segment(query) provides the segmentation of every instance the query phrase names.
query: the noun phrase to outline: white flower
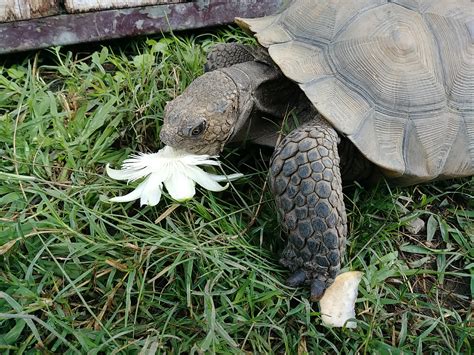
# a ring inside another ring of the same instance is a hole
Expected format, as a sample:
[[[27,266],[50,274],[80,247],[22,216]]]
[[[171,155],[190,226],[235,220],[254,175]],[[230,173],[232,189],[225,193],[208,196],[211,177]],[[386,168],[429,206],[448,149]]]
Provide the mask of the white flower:
[[[362,272],[356,271],[350,271],[338,275],[331,286],[327,288],[323,296],[319,301],[322,320],[323,324],[334,327],[356,328],[356,322],[347,320],[355,318],[355,304],[358,292],[358,286],[362,276]]]
[[[111,198],[111,202],[127,202],[140,199],[140,204],[154,206],[159,203],[164,185],[173,199],[180,201],[186,200],[193,197],[195,193],[195,183],[211,191],[221,191],[227,188],[228,184],[222,186],[218,182],[234,180],[243,176],[242,174],[218,175],[207,173],[197,165],[207,165],[220,166],[216,156],[189,154],[180,150],[176,150],[169,146],[165,147],[156,153],[140,153],[131,157],[123,162],[121,170],[116,170],[106,166],[108,176],[117,180],[126,180],[130,182],[146,177],[131,193],[123,196]]]

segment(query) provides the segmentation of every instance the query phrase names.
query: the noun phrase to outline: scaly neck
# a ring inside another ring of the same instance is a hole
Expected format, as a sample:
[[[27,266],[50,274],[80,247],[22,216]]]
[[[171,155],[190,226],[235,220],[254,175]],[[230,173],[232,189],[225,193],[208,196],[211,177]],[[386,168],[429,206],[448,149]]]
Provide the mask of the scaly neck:
[[[254,117],[263,115],[268,117],[275,118],[280,121],[283,117],[295,104],[295,92],[301,92],[296,84],[287,79],[280,70],[273,66],[263,63],[254,61],[248,62],[240,63],[227,68],[219,69],[234,81],[238,91],[239,103],[239,116],[234,128],[234,132],[231,138],[232,141],[241,140],[248,136],[250,127],[255,125],[252,121]],[[260,121],[260,116],[255,118]]]

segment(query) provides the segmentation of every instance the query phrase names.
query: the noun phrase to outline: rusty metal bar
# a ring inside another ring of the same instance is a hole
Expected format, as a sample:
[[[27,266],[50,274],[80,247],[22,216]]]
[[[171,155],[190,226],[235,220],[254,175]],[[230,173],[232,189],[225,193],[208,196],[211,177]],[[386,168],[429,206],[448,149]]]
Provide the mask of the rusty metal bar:
[[[67,14],[10,23],[0,23],[0,53],[8,53],[60,45],[65,45],[111,39],[123,37],[166,32],[170,30],[180,30],[206,27],[231,23],[235,17],[259,17],[277,12],[288,0],[246,0],[236,1],[214,0],[198,0],[192,2],[134,8],[109,10],[77,14]]]

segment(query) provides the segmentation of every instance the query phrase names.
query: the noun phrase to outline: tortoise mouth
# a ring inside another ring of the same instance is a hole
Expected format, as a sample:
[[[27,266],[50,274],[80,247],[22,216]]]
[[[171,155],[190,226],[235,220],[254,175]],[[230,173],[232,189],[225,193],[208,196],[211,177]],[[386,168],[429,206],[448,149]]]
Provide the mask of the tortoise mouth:
[[[223,150],[219,148],[221,147],[216,147],[210,144],[206,144],[202,146],[195,146],[190,149],[184,148],[183,149],[187,152],[191,153],[192,154],[205,155],[218,156],[222,151]]]

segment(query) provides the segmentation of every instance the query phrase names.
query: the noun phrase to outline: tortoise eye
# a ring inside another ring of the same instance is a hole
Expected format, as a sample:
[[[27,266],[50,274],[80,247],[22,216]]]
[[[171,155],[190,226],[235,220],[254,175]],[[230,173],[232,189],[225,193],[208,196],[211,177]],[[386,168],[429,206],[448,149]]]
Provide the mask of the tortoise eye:
[[[203,133],[206,127],[206,121],[202,121],[199,125],[196,126],[192,129],[191,134],[193,137],[198,136]]]

